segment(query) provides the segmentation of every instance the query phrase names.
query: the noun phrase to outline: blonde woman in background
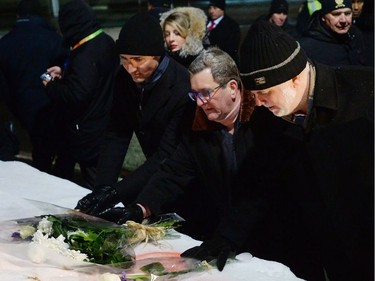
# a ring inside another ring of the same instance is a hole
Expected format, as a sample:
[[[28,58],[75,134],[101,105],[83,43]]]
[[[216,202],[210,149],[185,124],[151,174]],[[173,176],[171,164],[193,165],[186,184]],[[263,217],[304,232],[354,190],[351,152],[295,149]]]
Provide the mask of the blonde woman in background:
[[[204,48],[208,46],[208,42],[205,38],[207,17],[202,9],[192,7],[179,7],[162,14],[160,19],[166,47],[170,56],[187,68]]]

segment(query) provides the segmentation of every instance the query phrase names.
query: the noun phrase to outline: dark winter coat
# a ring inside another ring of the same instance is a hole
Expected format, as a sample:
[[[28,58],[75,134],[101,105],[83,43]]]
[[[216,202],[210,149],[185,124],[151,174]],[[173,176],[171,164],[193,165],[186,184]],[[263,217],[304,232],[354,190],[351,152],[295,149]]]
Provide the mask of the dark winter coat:
[[[162,163],[172,155],[180,140],[183,121],[192,117],[195,105],[189,98],[190,83],[188,71],[181,65],[168,57],[164,57],[164,62],[168,63],[165,71],[159,79],[154,82],[143,85],[137,85],[122,66],[119,70],[115,81],[114,98],[110,120],[99,162],[97,185],[116,183],[131,139],[134,133],[138,140],[147,161],[115,186],[123,203],[127,203],[135,197]]]
[[[238,65],[239,59],[238,50],[240,45],[241,33],[239,25],[235,20],[224,14],[224,17],[219,23],[213,30],[208,32],[208,38],[210,46],[216,46],[230,55]]]
[[[35,122],[41,112],[50,105],[50,99],[47,95],[39,75],[45,72],[47,68],[53,65],[62,64],[67,54],[67,49],[63,49],[63,43],[62,38],[54,27],[41,17],[37,16],[20,17],[16,22],[12,30],[0,39],[0,67],[5,78],[0,80],[7,84],[0,84],[1,96],[10,110],[19,121],[21,125],[27,132],[32,134]],[[4,87],[8,87],[8,91],[4,91]],[[43,116],[43,120],[51,117]]]
[[[100,146],[108,120],[112,97],[112,91],[114,74],[119,65],[119,60],[114,41],[111,37],[104,32],[71,51],[61,80],[57,79],[48,83],[47,88],[48,95],[58,105],[61,125],[61,134],[62,142],[65,146],[64,150],[77,162],[86,162],[97,158]],[[95,32],[100,28],[94,13],[84,1],[72,1],[61,8],[59,15],[59,24],[66,44],[73,47],[82,39]]]
[[[364,48],[364,43],[361,31],[355,26],[353,24],[348,33],[341,35],[335,33],[328,28],[321,19],[320,11],[316,11],[311,17],[306,33],[298,40],[310,59],[311,59],[324,64],[333,66],[354,65],[366,65],[366,60]]]
[[[330,280],[373,280],[374,228],[374,137],[373,110],[374,78],[373,68],[357,67],[342,67],[334,69],[316,63],[316,79],[314,93],[314,103],[308,127],[304,131],[302,127],[273,116],[266,108],[256,109],[253,116],[254,131],[261,141],[257,145],[259,174],[263,173],[266,180],[270,202],[280,202],[280,190],[283,194],[285,206],[295,206],[307,224]],[[268,113],[262,115],[262,111]]]

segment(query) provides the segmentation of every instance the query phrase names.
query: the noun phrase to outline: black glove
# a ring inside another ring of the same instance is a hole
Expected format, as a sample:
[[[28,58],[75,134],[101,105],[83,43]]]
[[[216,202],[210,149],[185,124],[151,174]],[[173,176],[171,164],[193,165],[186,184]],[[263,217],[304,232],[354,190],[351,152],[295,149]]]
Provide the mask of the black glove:
[[[90,193],[78,201],[77,205],[74,209],[78,209],[82,212],[89,214],[94,214],[109,208],[113,208],[116,204],[120,202],[116,189],[111,186],[98,186]]]
[[[235,258],[235,252],[230,242],[224,238],[220,237],[215,239],[205,241],[199,246],[194,247],[187,250],[181,254],[181,257],[185,257],[194,258],[202,261],[205,260],[208,262],[216,259],[216,265],[219,271],[222,271],[225,265],[228,258]]]
[[[127,207],[120,207],[110,208],[98,213],[94,214],[93,215],[101,218],[106,220],[114,222],[118,224],[122,224],[129,220],[135,221],[136,222],[141,223],[143,219],[143,212],[140,206],[136,205],[130,205]]]

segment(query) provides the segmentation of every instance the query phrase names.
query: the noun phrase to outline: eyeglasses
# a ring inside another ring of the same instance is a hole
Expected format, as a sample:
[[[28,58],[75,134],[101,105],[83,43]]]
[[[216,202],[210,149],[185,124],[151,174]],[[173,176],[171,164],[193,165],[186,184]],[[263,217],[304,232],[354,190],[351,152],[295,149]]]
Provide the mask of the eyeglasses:
[[[191,100],[196,101],[198,97],[199,99],[202,103],[204,103],[208,101],[214,96],[217,91],[231,81],[234,78],[232,78],[225,82],[220,84],[216,87],[212,89],[208,90],[203,90],[199,92],[194,91],[190,91],[188,94],[191,99]]]

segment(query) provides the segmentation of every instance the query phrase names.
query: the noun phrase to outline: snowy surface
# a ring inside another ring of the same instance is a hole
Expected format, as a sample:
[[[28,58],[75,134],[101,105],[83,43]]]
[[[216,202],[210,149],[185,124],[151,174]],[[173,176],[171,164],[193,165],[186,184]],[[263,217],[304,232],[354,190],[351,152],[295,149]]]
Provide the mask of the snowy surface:
[[[25,218],[45,214],[45,210],[51,211],[51,204],[56,205],[56,214],[63,209],[61,207],[70,209],[74,208],[78,200],[88,193],[88,190],[73,183],[41,172],[21,162],[0,162],[0,218],[2,225],[6,225],[5,221],[21,218]],[[54,262],[46,264],[35,264],[28,259],[27,252],[27,243],[16,244],[0,238],[0,280],[5,281],[38,280],[43,281],[58,280],[81,281],[97,281],[100,274],[108,270],[104,267],[89,264],[78,268],[67,268],[58,263],[58,258],[53,258]],[[235,260],[226,265],[222,272],[212,269],[203,273],[191,273],[174,280],[214,281],[242,280],[247,281],[251,280],[258,281],[301,281],[287,267],[279,263],[256,258],[249,253],[244,253],[237,256]],[[137,256],[149,253],[156,253],[165,252],[180,253],[189,248],[200,244],[201,242],[192,239],[188,236],[177,233],[178,238],[164,240],[157,244],[141,244],[134,249]],[[0,229],[0,235],[6,233],[5,229]]]

